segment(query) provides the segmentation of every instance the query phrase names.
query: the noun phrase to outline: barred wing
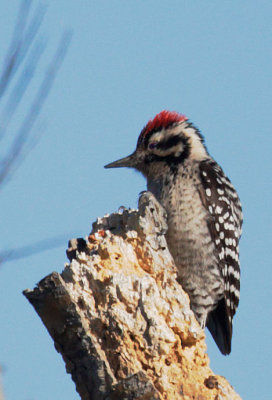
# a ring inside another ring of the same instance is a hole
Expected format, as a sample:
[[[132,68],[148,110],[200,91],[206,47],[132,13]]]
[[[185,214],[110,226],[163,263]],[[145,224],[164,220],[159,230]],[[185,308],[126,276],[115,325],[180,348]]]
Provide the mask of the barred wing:
[[[236,191],[230,181],[216,162],[212,160],[206,160],[200,163],[200,176],[202,185],[199,189],[200,196],[204,205],[208,211],[210,216],[208,223],[209,229],[213,240],[215,244],[220,268],[224,279],[224,297],[217,307],[210,315],[207,322],[207,326],[211,332],[215,340],[223,354],[229,354],[231,348],[232,326],[232,320],[239,303],[240,288],[239,240],[241,235],[242,219],[242,210],[240,201]]]

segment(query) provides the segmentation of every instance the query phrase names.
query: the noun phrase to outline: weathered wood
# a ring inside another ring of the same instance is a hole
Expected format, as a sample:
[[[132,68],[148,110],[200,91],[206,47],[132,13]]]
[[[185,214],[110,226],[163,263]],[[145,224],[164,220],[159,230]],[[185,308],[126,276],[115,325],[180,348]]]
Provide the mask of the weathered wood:
[[[25,290],[24,294],[36,310],[54,341],[56,349],[61,353],[66,365],[67,372],[71,373],[78,392],[83,400],[111,400],[200,399],[218,398],[236,400],[240,399],[225,379],[214,375],[209,366],[209,360],[206,353],[205,336],[190,310],[188,298],[176,280],[176,268],[167,247],[164,235],[167,229],[165,214],[152,195],[145,193],[139,199],[139,210],[124,210],[98,219],[93,225],[93,229],[87,240],[77,239],[70,241],[67,253],[70,262],[61,274],[54,272],[42,280],[34,290]]]

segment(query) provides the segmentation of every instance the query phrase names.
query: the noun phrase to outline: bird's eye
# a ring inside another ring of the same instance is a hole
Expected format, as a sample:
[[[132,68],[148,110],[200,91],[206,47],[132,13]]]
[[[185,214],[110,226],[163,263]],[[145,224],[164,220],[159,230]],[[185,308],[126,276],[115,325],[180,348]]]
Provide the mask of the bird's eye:
[[[158,142],[151,142],[150,144],[149,142],[148,149],[152,150],[156,148],[158,144]]]

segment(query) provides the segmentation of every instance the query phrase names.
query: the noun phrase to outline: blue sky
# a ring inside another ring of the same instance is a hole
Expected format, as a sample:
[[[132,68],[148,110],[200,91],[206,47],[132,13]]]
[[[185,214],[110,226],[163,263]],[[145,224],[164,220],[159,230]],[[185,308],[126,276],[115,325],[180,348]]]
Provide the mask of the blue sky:
[[[10,127],[9,135],[16,132],[50,61],[58,40],[66,27],[72,28],[74,33],[71,46],[41,115],[36,131],[46,124],[46,129],[35,148],[31,151],[10,182],[2,188],[0,218],[1,222],[0,241],[1,250],[19,247],[59,235],[63,237],[63,246],[26,258],[8,262],[0,267],[0,343],[0,355],[6,399],[34,400],[63,399],[70,400],[79,398],[62,360],[41,321],[21,293],[26,288],[32,288],[41,278],[55,270],[61,272],[66,261],[65,251],[69,238],[86,236],[91,231],[91,223],[99,216],[117,209],[121,205],[135,208],[139,192],[145,189],[144,178],[130,170],[103,170],[105,164],[134,151],[139,132],[149,119],[163,109],[175,110],[185,114],[198,126],[205,137],[208,149],[229,176],[240,194],[244,210],[244,229],[241,245],[241,301],[235,318],[232,354],[223,358],[207,332],[208,351],[214,372],[225,376],[244,399],[270,399],[271,361],[271,168],[271,67],[272,7],[270,1],[182,1],[126,1],[49,0],[46,16],[42,26],[42,33],[48,44],[35,77]],[[0,3],[0,61],[2,62],[10,40],[20,2],[15,0]]]

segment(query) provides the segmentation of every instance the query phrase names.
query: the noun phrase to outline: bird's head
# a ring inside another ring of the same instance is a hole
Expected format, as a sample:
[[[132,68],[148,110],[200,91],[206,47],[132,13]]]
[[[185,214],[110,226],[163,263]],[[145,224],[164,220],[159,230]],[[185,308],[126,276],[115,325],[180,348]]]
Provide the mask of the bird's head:
[[[207,151],[205,147],[203,138],[197,129],[188,121],[187,117],[181,114],[164,110],[157,114],[154,119],[150,120],[142,130],[138,139],[136,150],[130,155],[106,165],[105,168],[110,168],[127,167],[134,168],[147,175],[151,165],[153,166],[159,163],[163,165],[167,164],[171,166],[182,163],[189,158],[199,160],[207,158]]]

